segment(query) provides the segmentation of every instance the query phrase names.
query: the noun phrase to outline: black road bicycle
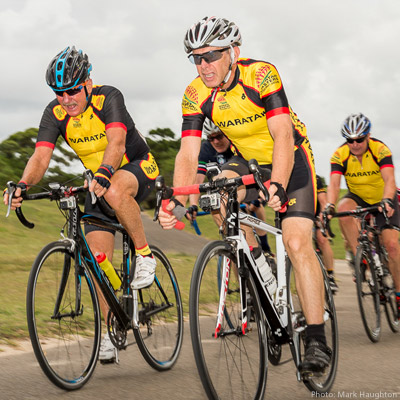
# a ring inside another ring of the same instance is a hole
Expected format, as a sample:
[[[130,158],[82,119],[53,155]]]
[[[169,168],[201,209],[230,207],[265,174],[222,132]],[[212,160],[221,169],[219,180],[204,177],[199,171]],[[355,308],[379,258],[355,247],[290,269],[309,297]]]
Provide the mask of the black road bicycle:
[[[110,308],[107,318],[107,330],[113,344],[119,349],[126,348],[127,331],[133,329],[135,341],[148,364],[159,371],[168,370],[174,365],[180,353],[183,337],[183,314],[181,298],[177,280],[169,261],[160,249],[154,246],[149,246],[157,262],[154,284],[147,288],[133,291],[130,286],[135,270],[135,248],[129,236],[120,224],[108,222],[92,215],[82,213],[78,204],[78,194],[88,191],[85,187],[69,187],[58,184],[51,184],[49,190],[39,193],[28,194],[25,190],[22,195],[24,200],[50,199],[56,201],[60,210],[66,218],[66,223],[61,231],[62,239],[48,244],[40,252],[33,263],[28,282],[26,301],[27,318],[29,333],[35,355],[44,373],[55,385],[66,390],[80,389],[90,379],[97,363],[101,337],[101,317],[98,298],[94,283],[96,281]],[[123,261],[119,273],[122,283],[121,288],[115,292],[104,271],[98,264],[85,239],[81,226],[83,222],[115,230],[122,234]],[[35,226],[26,220],[20,208],[15,211],[21,223],[31,229]],[[15,183],[9,182],[10,203],[16,187]],[[109,208],[106,213],[112,213]]]
[[[363,324],[368,337],[373,342],[378,342],[381,335],[381,305],[383,306],[390,329],[394,332],[399,332],[400,323],[398,319],[396,295],[393,278],[388,267],[388,255],[386,250],[380,239],[381,232],[375,223],[375,216],[379,211],[380,208],[384,211],[384,206],[375,205],[368,207],[358,207],[353,210],[336,213],[331,217],[337,218],[351,216],[359,220],[360,225],[357,250],[354,263],[354,271],[356,283],[358,303]],[[331,237],[335,236],[332,232],[326,215],[324,215],[324,222]],[[387,225],[394,229],[399,230],[399,228],[389,224],[385,211],[384,214]]]
[[[156,180],[157,204],[173,195],[188,195],[196,193],[206,193],[202,202],[202,208],[208,204],[211,210],[220,210],[222,193],[227,196],[225,221],[227,232],[223,240],[213,241],[206,245],[197,258],[192,275],[189,302],[190,332],[196,365],[205,391],[209,399],[263,399],[266,388],[268,357],[268,347],[275,348],[278,354],[280,345],[289,344],[295,366],[298,381],[302,381],[311,392],[324,393],[329,391],[335,379],[338,360],[338,328],[333,298],[323,264],[319,259],[324,282],[325,296],[324,317],[327,342],[332,351],[331,363],[324,374],[302,375],[299,369],[304,352],[304,339],[306,324],[295,287],[295,279],[292,265],[285,252],[278,216],[274,227],[250,215],[240,212],[237,196],[238,187],[256,183],[260,189],[264,188],[256,163],[253,159],[249,164],[252,174],[232,179],[217,179],[203,184],[177,188],[165,188],[161,176]],[[241,227],[242,224],[264,230],[276,237],[277,289],[275,296],[271,296],[267,291]]]

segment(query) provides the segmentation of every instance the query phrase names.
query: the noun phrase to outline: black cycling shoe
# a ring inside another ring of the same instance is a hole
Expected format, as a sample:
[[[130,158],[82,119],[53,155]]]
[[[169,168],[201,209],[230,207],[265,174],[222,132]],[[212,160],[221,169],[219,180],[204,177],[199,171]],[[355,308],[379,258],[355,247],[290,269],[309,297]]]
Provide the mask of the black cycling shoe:
[[[309,375],[319,376],[323,374],[325,370],[329,365],[331,358],[332,352],[330,348],[323,343],[315,339],[310,339],[305,347],[305,355],[303,360],[299,368],[300,371],[303,376],[311,376]]]

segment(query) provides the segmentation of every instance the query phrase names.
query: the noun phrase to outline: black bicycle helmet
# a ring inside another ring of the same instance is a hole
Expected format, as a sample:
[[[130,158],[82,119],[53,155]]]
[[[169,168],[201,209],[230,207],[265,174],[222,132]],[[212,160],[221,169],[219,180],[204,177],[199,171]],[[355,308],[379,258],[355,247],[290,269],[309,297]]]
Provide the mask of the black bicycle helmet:
[[[46,72],[46,82],[52,89],[58,91],[70,89],[87,80],[90,74],[92,68],[87,55],[82,52],[82,50],[77,51],[73,45],[72,47],[68,47],[55,56],[51,61]]]

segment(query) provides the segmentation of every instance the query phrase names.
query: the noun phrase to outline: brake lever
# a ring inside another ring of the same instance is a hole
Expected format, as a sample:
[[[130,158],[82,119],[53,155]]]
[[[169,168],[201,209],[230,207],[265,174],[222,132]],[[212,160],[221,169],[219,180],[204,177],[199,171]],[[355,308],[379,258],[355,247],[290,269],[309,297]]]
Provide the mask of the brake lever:
[[[9,197],[8,201],[8,205],[7,209],[6,218],[10,215],[11,208],[13,196],[16,190],[16,184],[12,181],[8,181],[7,184],[7,189]]]
[[[84,171],[83,175],[87,182],[89,188],[93,179],[93,174],[91,170],[89,169],[88,169]],[[97,201],[97,198],[94,192],[89,192],[91,196],[91,202],[93,206]]]

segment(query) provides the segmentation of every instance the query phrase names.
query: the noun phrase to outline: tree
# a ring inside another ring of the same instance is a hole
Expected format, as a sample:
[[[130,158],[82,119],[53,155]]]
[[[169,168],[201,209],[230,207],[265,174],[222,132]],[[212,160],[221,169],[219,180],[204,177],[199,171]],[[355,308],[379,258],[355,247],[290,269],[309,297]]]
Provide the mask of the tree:
[[[3,189],[6,185],[7,181],[11,181],[18,182],[22,175],[26,165],[29,159],[32,155],[35,149],[35,145],[38,132],[38,128],[29,128],[27,130],[13,134],[7,139],[0,143],[0,184]],[[72,160],[76,160],[76,156],[73,152],[69,151],[62,137],[59,137],[52,159],[51,165],[39,185],[46,186],[51,182],[65,182],[74,178],[77,175],[64,172],[65,168],[70,166]]]

